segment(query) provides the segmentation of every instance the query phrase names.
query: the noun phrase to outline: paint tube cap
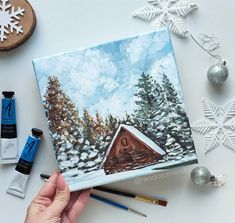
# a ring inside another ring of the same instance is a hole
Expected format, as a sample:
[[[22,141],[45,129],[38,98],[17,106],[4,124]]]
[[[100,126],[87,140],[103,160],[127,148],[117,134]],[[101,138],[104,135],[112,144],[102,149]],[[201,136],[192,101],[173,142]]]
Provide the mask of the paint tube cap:
[[[14,91],[3,91],[2,94],[5,98],[12,98],[14,95]]]
[[[31,130],[32,134],[33,135],[39,137],[42,135],[43,135],[43,131],[39,129],[35,128],[34,128]]]

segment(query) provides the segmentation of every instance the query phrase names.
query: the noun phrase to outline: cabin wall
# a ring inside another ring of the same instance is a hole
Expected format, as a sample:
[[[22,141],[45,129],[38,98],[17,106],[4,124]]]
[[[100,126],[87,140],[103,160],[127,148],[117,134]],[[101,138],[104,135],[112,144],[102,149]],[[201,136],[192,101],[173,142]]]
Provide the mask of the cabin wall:
[[[116,137],[116,139],[110,151],[104,164],[104,169],[106,173],[107,174],[111,174],[113,173],[136,169],[155,163],[160,159],[161,159],[161,155],[150,148],[135,137],[128,131],[124,129],[121,129],[119,133]]]

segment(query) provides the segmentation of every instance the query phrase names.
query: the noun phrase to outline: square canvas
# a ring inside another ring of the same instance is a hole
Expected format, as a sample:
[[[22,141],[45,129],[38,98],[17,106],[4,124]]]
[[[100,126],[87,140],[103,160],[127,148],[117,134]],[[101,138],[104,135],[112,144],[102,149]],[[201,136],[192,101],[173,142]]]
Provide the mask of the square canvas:
[[[167,28],[158,31],[142,34],[107,43],[97,45],[86,48],[34,60],[33,63],[46,115],[58,165],[72,191],[123,180],[129,178],[153,173],[160,170],[197,162],[189,121],[185,109],[184,101],[170,36]]]

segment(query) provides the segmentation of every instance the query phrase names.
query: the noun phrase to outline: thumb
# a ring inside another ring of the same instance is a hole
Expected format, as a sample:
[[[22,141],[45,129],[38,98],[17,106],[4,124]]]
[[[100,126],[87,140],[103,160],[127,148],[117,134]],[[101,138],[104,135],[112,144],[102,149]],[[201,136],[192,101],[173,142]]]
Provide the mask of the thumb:
[[[49,207],[48,208],[49,215],[53,217],[60,216],[65,208],[68,204],[70,200],[70,192],[68,186],[65,181],[63,175],[59,174],[58,178],[57,179],[57,190],[53,201]]]

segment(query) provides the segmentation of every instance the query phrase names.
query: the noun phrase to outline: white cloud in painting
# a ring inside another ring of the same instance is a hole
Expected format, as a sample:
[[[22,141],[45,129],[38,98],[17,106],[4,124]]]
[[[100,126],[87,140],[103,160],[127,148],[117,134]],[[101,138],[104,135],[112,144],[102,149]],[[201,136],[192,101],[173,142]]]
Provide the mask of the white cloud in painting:
[[[161,73],[166,73],[178,92],[181,92],[173,52],[171,52],[168,31],[161,31],[163,32],[150,33],[146,35],[134,37],[123,41],[118,41],[109,45],[101,45],[91,48],[58,55],[37,61],[37,75],[39,79],[39,84],[43,94],[46,89],[48,76],[54,74],[58,77],[61,84],[61,87],[76,105],[79,111],[81,115],[84,108],[88,108],[92,115],[97,111],[105,117],[109,114],[116,116],[123,117],[127,113],[132,113],[136,107],[135,101],[136,85],[142,72],[150,73],[156,80],[161,80]]]
[[[124,86],[126,90],[129,90],[127,91],[133,90],[133,89],[136,85],[138,82],[140,72],[136,73],[138,72],[131,72],[127,75],[126,76],[126,80]]]
[[[106,86],[106,90],[111,90],[115,88],[117,84],[114,79],[110,78],[115,75],[117,70],[116,67],[111,60],[108,55],[97,49],[90,49],[85,51],[83,57],[82,55],[80,59],[75,68],[70,72],[70,78],[73,83],[78,86],[78,90],[80,94],[88,96],[92,96],[96,91],[98,87],[102,86]]]
[[[92,106],[92,111],[90,112],[95,113],[93,112],[98,111],[105,117],[109,114],[120,117],[124,117],[126,113],[126,112],[130,114],[134,109],[135,107],[134,98],[129,96],[127,92],[124,91],[126,90],[121,89],[118,91],[116,91],[112,94],[107,97],[103,98],[100,99],[97,103]]]
[[[109,54],[105,53],[101,50],[92,48],[85,51],[79,58],[77,62],[75,67],[71,70],[69,74],[70,82],[75,86],[74,91],[67,91],[70,89],[70,85],[66,84],[63,85],[63,89],[68,93],[72,100],[76,102],[77,106],[81,113],[83,108],[88,108],[94,116],[96,111],[101,112],[113,108],[113,102],[121,104],[121,103],[112,96],[118,89],[120,84],[116,79],[117,75],[117,68],[114,64]],[[103,100],[102,104],[99,100]]]
[[[129,43],[126,48],[126,51],[129,57],[129,60],[132,64],[138,62],[143,54],[145,49],[148,47],[150,38],[149,36],[144,36],[136,38]]]
[[[126,51],[129,57],[129,60],[132,64],[137,62],[142,60],[140,59],[145,57],[147,54],[149,49],[154,49],[153,52],[156,53],[157,51],[161,51],[169,42],[169,37],[168,33],[164,31],[165,32],[159,32],[157,35],[153,33],[149,35],[147,35],[139,36],[135,38],[127,44],[126,49]]]
[[[119,86],[118,82],[113,79],[109,78],[105,78],[104,82],[103,80],[104,85],[103,86],[106,92],[108,92],[108,93],[114,90]]]
[[[158,80],[161,78],[162,78],[162,74],[165,73],[173,84],[174,84],[175,89],[181,94],[181,90],[180,81],[178,77],[177,67],[175,63],[175,59],[173,53],[169,53],[164,57],[154,63],[150,72],[151,75]]]
[[[74,57],[73,54],[64,53],[62,54],[56,55],[52,57],[46,57],[41,59],[35,60],[34,60],[37,72],[37,75],[40,80],[41,76],[57,74],[62,72],[65,71],[70,70],[76,65],[73,60]]]

